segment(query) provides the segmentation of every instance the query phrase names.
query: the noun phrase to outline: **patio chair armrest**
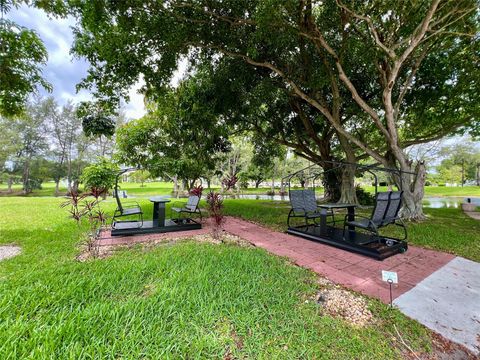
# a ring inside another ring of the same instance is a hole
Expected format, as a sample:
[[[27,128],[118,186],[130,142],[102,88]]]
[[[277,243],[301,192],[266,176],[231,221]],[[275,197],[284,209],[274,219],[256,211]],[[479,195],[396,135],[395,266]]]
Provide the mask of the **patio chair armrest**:
[[[325,208],[320,205],[322,204],[317,204],[316,212],[317,211],[320,209],[321,210],[326,210],[327,213],[333,213],[334,211],[333,209],[329,208]]]
[[[136,207],[141,208],[138,202],[132,201],[130,202],[122,203],[122,207],[125,208],[134,208]]]
[[[393,222],[396,223],[397,221],[401,223],[401,225],[405,226],[405,223],[403,219],[399,216],[398,216],[394,218],[393,217]]]
[[[303,208],[295,207],[296,208],[292,207],[291,210],[291,212],[292,210],[295,216],[297,214],[295,214],[297,211],[302,213],[305,214],[306,212],[307,211]]]
[[[171,204],[172,209],[174,207],[184,207],[186,204],[186,202],[182,201],[176,201],[172,203]]]
[[[373,221],[368,217],[356,214],[355,215],[355,219],[358,218],[359,218],[363,219],[368,220],[369,224],[370,225],[375,229],[377,229],[378,226],[373,223]],[[344,223],[348,222],[348,214],[346,214],[344,219]]]
[[[354,215],[355,219],[358,218],[360,218],[370,220],[370,218],[368,217],[356,214]],[[347,221],[349,214],[345,214],[345,221]]]

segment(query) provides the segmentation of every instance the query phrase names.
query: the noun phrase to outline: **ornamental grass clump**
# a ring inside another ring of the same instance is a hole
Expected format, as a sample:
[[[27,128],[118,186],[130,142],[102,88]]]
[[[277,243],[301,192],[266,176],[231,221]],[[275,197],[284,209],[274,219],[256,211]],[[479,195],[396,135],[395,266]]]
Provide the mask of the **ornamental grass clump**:
[[[80,226],[81,220],[83,217],[87,217],[90,227],[90,233],[88,234],[86,243],[88,250],[95,258],[98,253],[98,250],[95,244],[100,228],[107,222],[107,216],[104,210],[100,207],[100,203],[107,190],[106,188],[96,187],[92,187],[89,192],[81,194],[74,190],[69,191],[67,195],[67,200],[60,205],[63,208],[67,208],[71,218]]]
[[[223,225],[225,221],[225,218],[223,212],[223,200],[222,196],[218,193],[210,191],[207,196],[206,201],[209,214],[212,219],[212,237],[216,240],[222,241],[221,237],[221,233],[223,229]]]
[[[61,203],[60,206],[62,208],[67,208],[70,215],[69,217],[75,221],[79,227],[81,219],[84,215],[84,211],[81,205],[82,200],[84,200],[87,195],[85,194],[80,194],[75,190],[70,190],[66,196],[67,200]]]

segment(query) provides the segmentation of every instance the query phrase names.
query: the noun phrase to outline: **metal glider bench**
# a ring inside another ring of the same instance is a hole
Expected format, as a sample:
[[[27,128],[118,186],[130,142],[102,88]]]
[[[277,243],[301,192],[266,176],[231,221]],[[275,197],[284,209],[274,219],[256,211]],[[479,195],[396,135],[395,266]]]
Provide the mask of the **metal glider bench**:
[[[143,212],[140,206],[137,202],[130,202],[126,204],[122,204],[120,200],[119,192],[119,188],[118,184],[119,178],[122,174],[129,170],[129,169],[122,171],[117,175],[115,184],[114,193],[117,205],[116,209],[113,216],[111,225],[112,229],[115,229],[116,224],[123,223],[132,223],[136,222],[140,229],[143,225]],[[134,220],[123,220],[117,221],[118,218],[133,217],[134,216],[138,219]]]
[[[177,202],[172,205],[171,212],[171,218],[176,220],[180,222],[191,220],[190,218],[182,217],[183,214],[199,214],[201,222],[203,219],[202,213],[199,207],[200,196],[194,195],[189,195],[188,199],[186,204]],[[176,212],[176,216],[174,217],[172,212]],[[184,206],[178,207],[179,204]]]
[[[306,189],[300,190],[289,190],[289,196],[291,207],[287,220],[287,224],[289,228],[291,227],[290,222],[290,218],[304,218],[306,226],[317,226],[321,225],[315,220],[323,216],[319,210],[314,190]],[[328,211],[327,216],[333,218],[329,223],[335,225],[335,220],[333,211]]]
[[[407,229],[402,219],[398,215],[400,209],[402,205],[402,197],[403,191],[391,191],[389,192],[381,192],[377,193],[375,206],[370,217],[366,217],[356,214],[354,221],[348,221],[346,217],[345,217],[343,229],[343,238],[345,239],[346,228],[349,226],[359,228],[373,234],[380,241],[379,229],[393,224],[402,228],[404,232],[404,239],[394,238],[388,236],[388,240],[392,243],[405,241],[407,238]]]

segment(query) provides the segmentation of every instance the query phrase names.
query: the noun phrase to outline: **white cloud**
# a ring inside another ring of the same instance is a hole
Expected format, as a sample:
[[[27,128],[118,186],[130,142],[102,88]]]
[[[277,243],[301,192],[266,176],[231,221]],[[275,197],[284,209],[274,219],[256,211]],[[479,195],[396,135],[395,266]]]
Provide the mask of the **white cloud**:
[[[177,69],[174,73],[170,82],[170,83],[173,87],[177,87],[181,80],[186,76],[188,69],[188,60],[185,56],[184,58],[181,58],[177,65]]]
[[[137,119],[143,116],[146,112],[144,104],[144,99],[143,95],[139,94],[138,91],[145,83],[142,79],[136,83],[129,91],[129,96],[130,100],[124,108],[127,119]]]
[[[9,18],[24,27],[35,30],[43,41],[47,49],[49,56],[47,64],[43,71],[43,75],[53,86],[53,90],[52,94],[41,91],[43,95],[52,95],[61,105],[71,100],[75,103],[92,99],[92,95],[87,90],[81,90],[78,94],[76,91],[76,85],[86,76],[89,65],[85,60],[74,58],[70,53],[70,48],[73,41],[73,34],[71,28],[75,25],[75,21],[72,17],[62,18],[49,18],[46,13],[38,9],[22,5],[18,9],[14,9],[7,14]],[[138,118],[144,115],[145,111],[142,96],[136,92],[142,86],[142,82],[138,82],[129,92],[130,98],[130,102],[125,105],[126,115],[130,118]]]

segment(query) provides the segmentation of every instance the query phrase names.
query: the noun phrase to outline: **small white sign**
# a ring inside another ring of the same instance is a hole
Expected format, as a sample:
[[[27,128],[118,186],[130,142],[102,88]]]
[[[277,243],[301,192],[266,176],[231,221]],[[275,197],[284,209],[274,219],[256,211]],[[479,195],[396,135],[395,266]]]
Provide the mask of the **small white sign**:
[[[396,272],[386,271],[382,270],[382,280],[386,282],[387,282],[391,281],[392,283],[397,284],[398,282],[398,276]]]

